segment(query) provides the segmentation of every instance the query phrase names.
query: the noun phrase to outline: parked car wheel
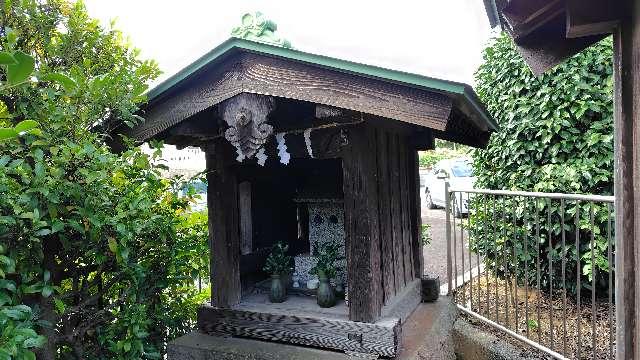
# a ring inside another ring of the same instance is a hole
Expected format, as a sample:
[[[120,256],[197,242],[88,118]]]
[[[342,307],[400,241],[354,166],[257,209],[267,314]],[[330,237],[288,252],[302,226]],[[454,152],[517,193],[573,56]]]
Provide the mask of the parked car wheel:
[[[428,189],[426,189],[425,192],[425,200],[426,204],[429,209],[435,209],[438,207],[433,203],[431,195]]]

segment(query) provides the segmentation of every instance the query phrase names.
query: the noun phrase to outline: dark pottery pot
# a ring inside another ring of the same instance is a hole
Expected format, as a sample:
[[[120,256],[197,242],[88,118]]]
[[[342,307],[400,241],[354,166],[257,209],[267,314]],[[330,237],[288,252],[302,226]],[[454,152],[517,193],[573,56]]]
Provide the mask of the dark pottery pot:
[[[336,299],[333,287],[330,285],[328,277],[319,277],[319,285],[317,291],[317,302],[320,307],[324,308],[328,308],[333,307],[336,303]]]
[[[284,285],[282,280],[281,275],[271,275],[271,285],[270,289],[269,298],[270,302],[275,303],[283,303],[286,299],[286,289]]]

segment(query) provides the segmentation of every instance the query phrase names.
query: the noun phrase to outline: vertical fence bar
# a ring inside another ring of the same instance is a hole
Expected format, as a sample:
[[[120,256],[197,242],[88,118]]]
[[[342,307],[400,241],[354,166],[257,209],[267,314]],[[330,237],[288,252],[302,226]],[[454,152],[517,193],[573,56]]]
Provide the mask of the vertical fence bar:
[[[581,358],[581,300],[581,276],[580,257],[579,253],[580,245],[580,201],[578,200],[576,201],[575,224],[575,236],[576,258],[576,293],[577,313],[576,317],[577,323],[577,350],[576,358],[579,359]]]
[[[612,298],[613,296],[613,263],[612,252],[611,229],[611,204],[607,202],[607,255],[609,267],[608,280],[608,314],[609,336],[609,359],[614,359],[613,350],[613,332],[614,334],[613,325],[613,308],[612,310],[613,304]]]
[[[536,220],[536,237],[535,235],[536,247],[536,290],[538,293],[536,297],[537,299],[537,315],[536,319],[537,323],[537,327],[536,328],[538,336],[538,343],[541,343],[541,314],[540,291],[541,288],[540,283],[540,223],[538,205],[538,201],[537,197],[534,201],[535,206]]]
[[[518,242],[516,227],[517,227],[516,212],[516,206],[518,198],[514,196],[513,199],[513,232],[513,278],[514,284],[511,283],[511,275],[509,278],[509,287],[513,286],[514,303],[513,304],[514,315],[513,318],[514,324],[514,328],[517,333],[518,329],[518,268],[518,255],[516,251],[516,245]],[[509,270],[509,274],[511,274],[511,270]]]
[[[566,279],[566,242],[565,219],[565,203],[564,199],[561,199],[561,222],[562,244],[562,273],[563,299],[563,354],[566,355],[567,351],[567,342],[566,313],[567,308]]]
[[[456,220],[455,215],[456,201],[455,192],[451,192],[452,205],[450,209],[452,215],[453,225],[453,253],[454,275],[453,273],[454,281],[454,299],[457,300],[458,287],[457,274],[457,237]]]
[[[473,268],[471,248],[472,235],[471,222],[470,195],[467,191],[467,199],[466,203],[467,217],[468,244],[467,249],[468,247],[469,271],[470,276],[469,279],[469,287],[470,293],[469,291],[470,306],[473,310]]]
[[[462,197],[462,192],[459,192],[459,198],[460,200],[458,206],[459,211],[457,211],[459,216],[460,222],[460,236],[461,258],[461,262],[462,282],[461,286],[462,292],[462,301],[466,304],[465,276],[465,252],[464,245],[464,224],[462,210],[463,210]]]
[[[478,292],[477,290],[478,296],[478,300],[477,304],[478,308],[478,313],[481,313],[482,309],[481,304],[481,274],[480,269],[481,265],[480,258],[480,252],[479,248],[478,237],[480,237],[483,235],[479,232],[476,237],[476,258],[478,270],[477,278],[478,286]],[[486,202],[486,194],[484,197]],[[476,217],[477,221],[480,218]],[[476,196],[476,201],[478,197],[479,196]]]
[[[488,266],[489,258],[489,251],[488,246],[489,242],[488,240],[491,235],[489,233],[489,225],[488,222],[485,226],[485,235],[487,236],[487,240],[484,241],[486,248],[484,261],[485,265],[484,270],[485,274],[486,288],[486,299],[485,303],[486,307],[486,317],[490,319],[490,308],[489,295],[490,291],[489,280],[489,264]],[[485,197],[485,219],[488,220],[489,216],[489,204],[488,206],[489,201]]]
[[[505,312],[505,320],[506,328],[509,328],[509,297],[508,280],[510,277],[508,266],[507,258],[507,254],[508,250],[507,245],[508,236],[507,229],[507,197],[503,197],[502,208],[502,216],[503,238],[503,247],[502,251],[503,255],[503,268],[504,284]]]
[[[553,257],[552,234],[551,211],[551,207],[552,203],[551,198],[548,198],[547,221],[548,228],[547,231],[548,251],[549,271],[549,324],[550,344],[549,348],[553,350],[554,348],[554,336],[553,321],[554,317],[553,306]]]
[[[496,204],[496,196],[494,196],[493,201],[493,225],[494,247],[494,275],[495,295],[494,299],[495,307],[495,321],[498,322],[498,278],[497,274],[498,260],[498,238],[496,235],[496,211],[497,213]]]
[[[530,337],[529,330],[529,317],[528,294],[529,289],[528,266],[528,245],[529,231],[528,227],[529,223],[529,215],[528,211],[529,207],[529,202],[526,197],[523,202],[524,204],[524,209],[523,213],[524,221],[524,231],[523,235],[525,267],[524,272],[525,300],[525,325],[526,337],[529,338]],[[517,277],[516,279],[516,290],[517,288]],[[516,301],[517,299],[517,291],[516,293]]]
[[[451,247],[451,223],[450,214],[449,191],[449,186],[448,182],[445,182],[445,221],[446,225],[445,228],[445,232],[447,251],[447,275],[448,295],[452,295],[452,270]]]
[[[591,264],[592,280],[591,284],[592,320],[592,355],[593,359],[596,359],[596,302],[595,283],[597,271],[597,266],[595,260],[595,237],[593,201],[590,204],[590,215],[591,249]]]

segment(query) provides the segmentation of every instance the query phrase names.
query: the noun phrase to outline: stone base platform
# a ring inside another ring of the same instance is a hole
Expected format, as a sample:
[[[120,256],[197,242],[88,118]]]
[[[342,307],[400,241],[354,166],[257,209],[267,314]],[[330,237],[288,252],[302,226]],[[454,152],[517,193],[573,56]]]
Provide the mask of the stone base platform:
[[[358,360],[376,358],[362,354],[346,354],[342,352],[323,350],[315,348],[265,341],[241,338],[212,336],[194,332],[175,340],[168,345],[168,356],[169,360],[281,360],[327,360],[331,359],[340,360]],[[402,326],[402,340],[399,354],[395,359],[406,360],[455,360],[454,347],[451,334],[454,323],[457,317],[457,310],[448,297],[441,297],[437,302],[420,304]]]
[[[207,335],[196,332],[192,332],[175,340],[168,345],[168,360],[334,360],[346,360],[351,359],[347,354],[285,344],[240,338],[226,338]]]

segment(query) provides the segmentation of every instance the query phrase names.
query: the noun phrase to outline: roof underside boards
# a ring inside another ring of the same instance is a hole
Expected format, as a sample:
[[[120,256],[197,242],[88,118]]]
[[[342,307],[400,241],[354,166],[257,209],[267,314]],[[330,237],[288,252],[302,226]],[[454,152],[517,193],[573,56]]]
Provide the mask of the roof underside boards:
[[[493,25],[499,25],[513,38],[522,57],[536,75],[542,73],[578,53],[607,36],[616,24],[619,16],[616,1],[588,0],[484,0],[488,18]]]
[[[489,133],[497,128],[469,85],[370,66],[241,39],[231,38],[155,88],[148,93],[149,102],[142,111],[142,116],[147,120],[127,133],[136,140],[145,141],[176,125],[186,119],[240,93],[253,93],[321,104],[369,114],[435,130],[444,134],[452,130],[448,129],[449,119],[454,108],[458,121],[475,130],[464,134],[447,134],[452,138],[477,146],[478,140],[463,141],[470,133]]]

